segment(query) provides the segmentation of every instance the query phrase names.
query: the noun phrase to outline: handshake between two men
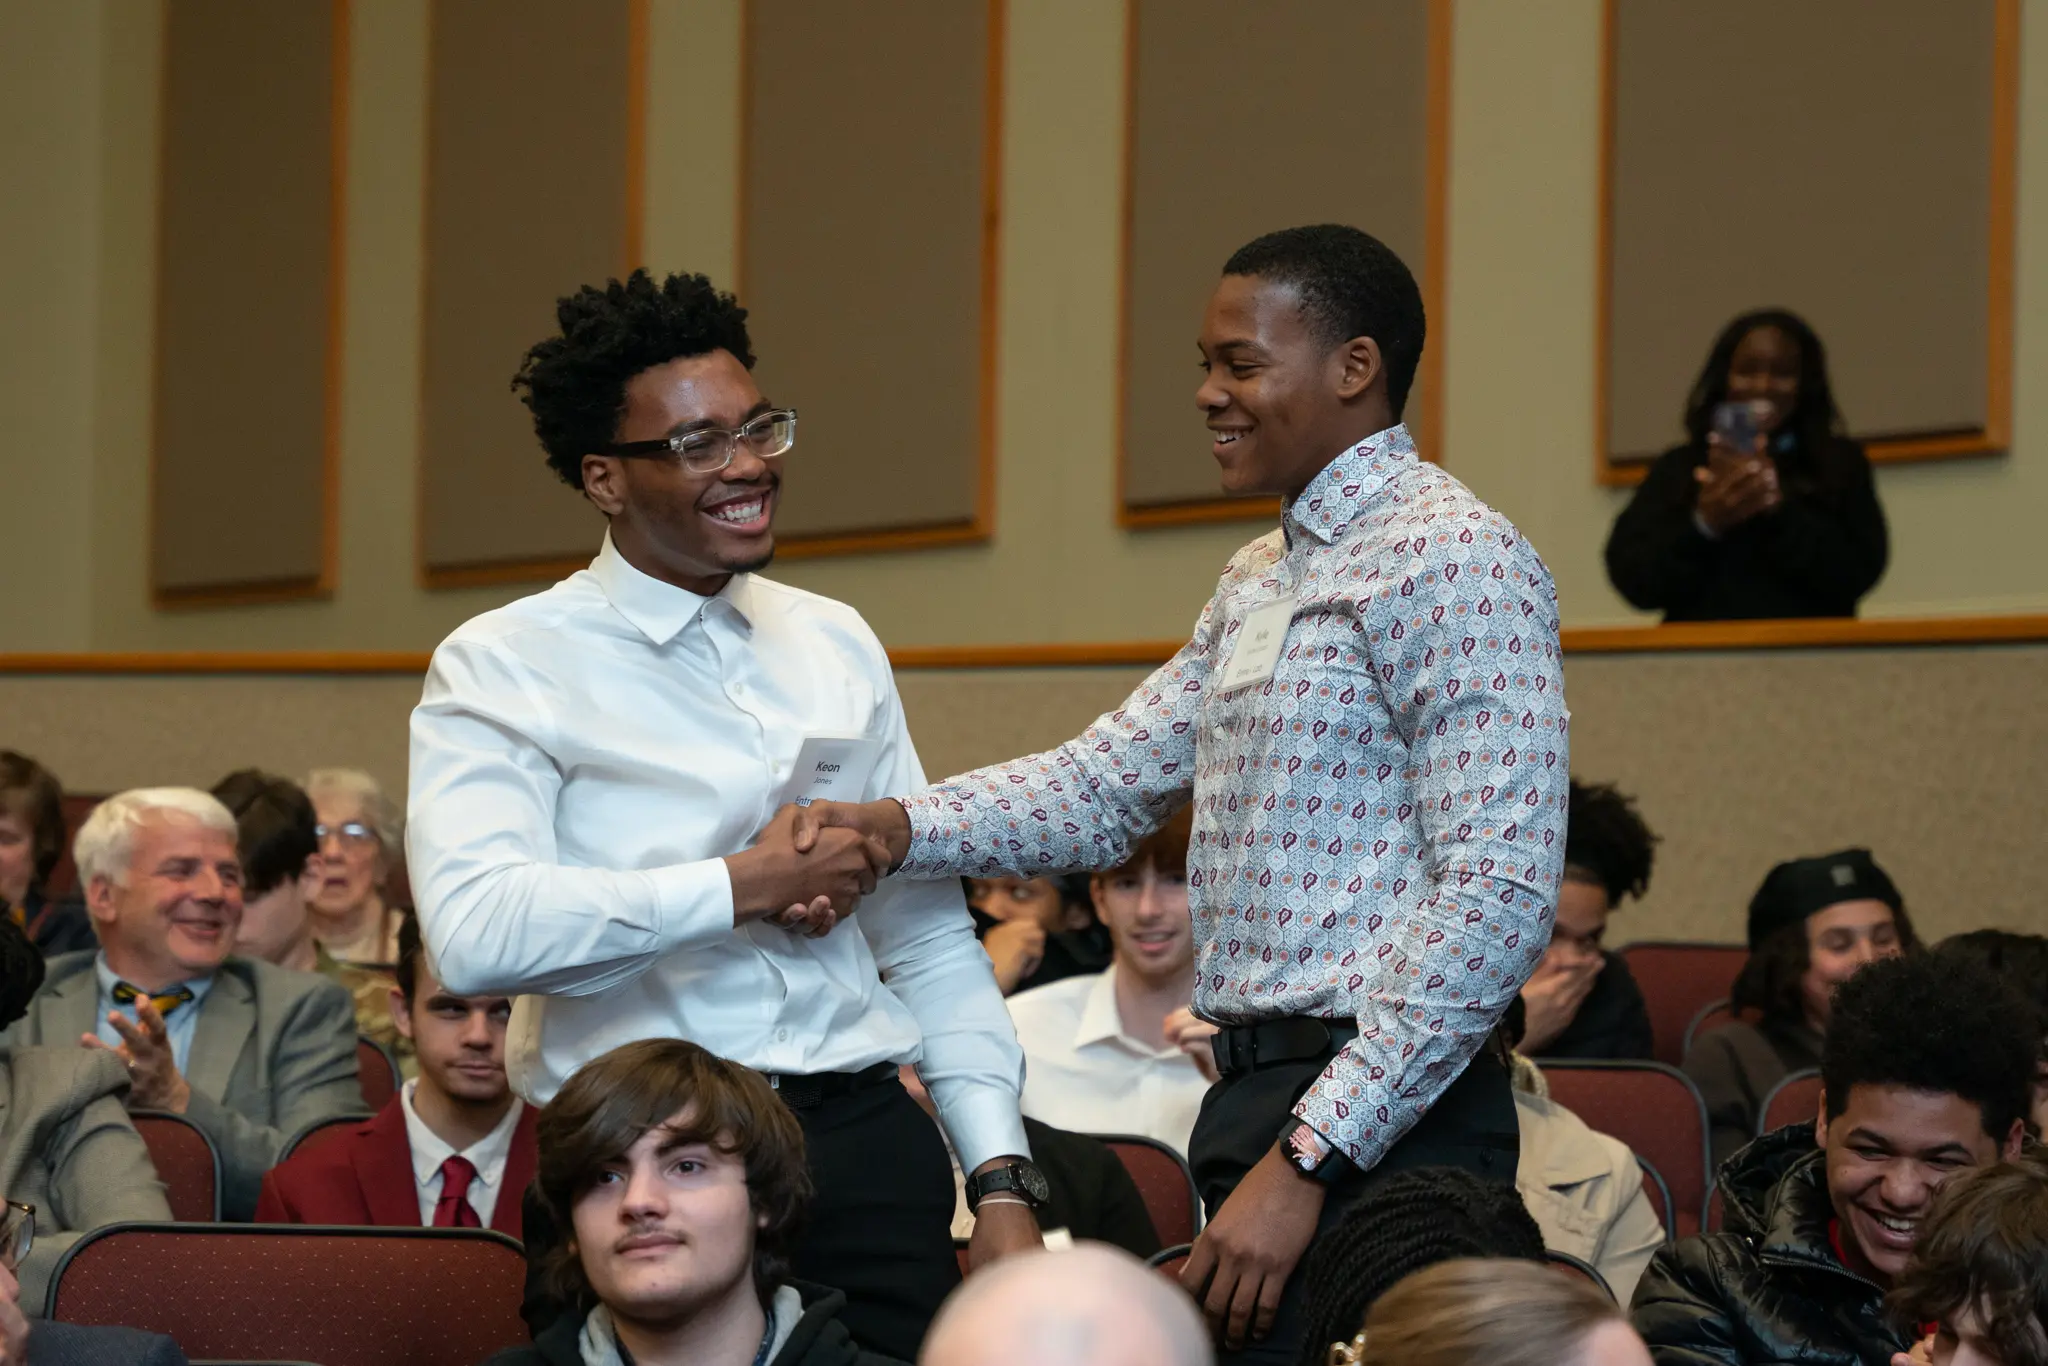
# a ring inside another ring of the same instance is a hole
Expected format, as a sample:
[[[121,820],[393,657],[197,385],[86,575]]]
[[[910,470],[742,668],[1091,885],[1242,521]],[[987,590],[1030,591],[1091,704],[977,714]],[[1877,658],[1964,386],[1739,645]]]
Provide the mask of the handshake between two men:
[[[908,815],[901,803],[887,799],[864,803],[820,801],[806,806],[783,806],[748,849],[725,858],[733,890],[735,926],[761,919],[813,938],[827,934],[907,856],[911,833]]]

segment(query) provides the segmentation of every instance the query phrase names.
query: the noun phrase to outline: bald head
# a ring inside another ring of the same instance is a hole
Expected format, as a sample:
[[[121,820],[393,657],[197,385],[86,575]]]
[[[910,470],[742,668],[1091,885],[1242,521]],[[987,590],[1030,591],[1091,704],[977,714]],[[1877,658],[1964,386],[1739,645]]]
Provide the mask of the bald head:
[[[968,1278],[939,1311],[920,1354],[918,1366],[1213,1366],[1214,1357],[1206,1329],[1192,1301],[1166,1278],[1124,1252],[1102,1244],[1087,1243],[1068,1251],[1028,1253],[1010,1257]]]

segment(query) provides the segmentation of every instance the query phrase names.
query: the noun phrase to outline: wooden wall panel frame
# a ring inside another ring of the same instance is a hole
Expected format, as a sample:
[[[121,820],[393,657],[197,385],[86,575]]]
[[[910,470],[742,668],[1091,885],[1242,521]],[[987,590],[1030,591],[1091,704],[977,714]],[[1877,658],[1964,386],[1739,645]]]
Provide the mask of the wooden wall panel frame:
[[[1427,0],[1424,184],[1425,257],[1419,279],[1429,331],[1426,354],[1432,361],[1427,381],[1414,396],[1421,403],[1407,414],[1425,457],[1442,464],[1445,364],[1449,165],[1450,161],[1453,0]],[[1115,513],[1118,526],[1135,529],[1207,523],[1278,520],[1282,501],[1278,496],[1236,498],[1225,496],[1133,507],[1127,497],[1127,409],[1124,399],[1130,356],[1129,302],[1134,223],[1134,163],[1137,114],[1137,0],[1124,0],[1124,103],[1117,320],[1117,396],[1115,440]]]
[[[598,548],[594,541],[589,555],[521,558],[456,566],[433,567],[428,563],[425,522],[425,406],[423,401],[415,418],[413,545],[416,579],[421,588],[431,590],[559,580],[588,567]],[[625,139],[625,199],[619,279],[642,264],[645,206],[647,88],[649,40],[649,0],[625,0],[628,26]],[[425,63],[429,76],[425,99],[423,185],[432,186],[433,174],[431,50]],[[423,201],[421,219],[421,300],[426,298],[426,274],[431,270],[430,221]],[[418,326],[423,385],[427,318],[423,306]],[[583,496],[565,485],[562,492],[571,496]],[[433,29],[429,19],[428,40],[431,49]]]
[[[989,542],[995,531],[1003,152],[1007,0],[981,0],[987,6],[982,155],[983,177],[979,347],[978,441],[974,511],[965,522],[776,537],[777,557],[793,559],[924,549]],[[755,33],[752,0],[740,0],[739,156],[735,206],[734,292],[745,304],[749,114],[752,99],[750,55]]]
[[[170,588],[156,584],[154,548],[160,506],[159,413],[153,412],[146,464],[149,602],[156,611],[180,611],[331,598],[338,577],[342,374],[345,325],[346,206],[349,100],[351,0],[328,0],[332,30],[330,54],[330,204],[321,471],[321,499],[319,569],[311,578]],[[169,95],[170,43],[166,34],[158,55],[158,124],[154,146],[159,217],[170,123],[164,107]],[[162,384],[162,340],[153,323],[150,386],[153,408]],[[160,292],[165,263],[161,218],[152,239],[152,286]]]
[[[2018,162],[2021,0],[1993,0],[1994,36],[1991,126],[1989,130],[1990,179],[1987,324],[1986,421],[1981,431],[1880,438],[1864,443],[1870,461],[1879,464],[1993,456],[2010,446]],[[1603,0],[1596,282],[1596,335],[1594,405],[1594,470],[1597,484],[1624,488],[1642,483],[1653,460],[1614,463],[1607,448],[1611,377],[1614,168],[1618,95],[1616,34],[1620,0]]]

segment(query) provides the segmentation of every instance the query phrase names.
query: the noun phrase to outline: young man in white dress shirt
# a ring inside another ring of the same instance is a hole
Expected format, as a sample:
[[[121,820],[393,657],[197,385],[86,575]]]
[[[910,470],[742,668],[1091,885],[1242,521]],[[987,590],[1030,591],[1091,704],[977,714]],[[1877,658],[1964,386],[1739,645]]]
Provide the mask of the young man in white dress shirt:
[[[634,1039],[684,1038],[769,1076],[804,1127],[817,1200],[794,1262],[797,1274],[848,1293],[847,1325],[870,1348],[910,1361],[931,1315],[960,1275],[949,1233],[954,1194],[945,1143],[897,1080],[897,1064],[916,1062],[983,1200],[969,1259],[976,1263],[1039,1242],[1030,1202],[1043,1182],[1029,1162],[1018,1106],[1023,1059],[956,882],[874,886],[887,856],[853,831],[799,855],[773,814],[831,757],[837,780],[862,799],[912,791],[924,782],[882,646],[852,608],[763,579],[795,412],[772,405],[755,384],[744,310],[702,277],[635,274],[559,302],[560,334],[533,346],[517,379],[550,465],[608,518],[608,535],[588,571],[459,627],[437,650],[412,725],[408,856],[423,931],[439,978],[456,994],[515,994],[507,1070],[526,1100],[544,1104],[577,1066]],[[866,893],[854,933],[808,939],[775,922],[794,906],[847,912]]]

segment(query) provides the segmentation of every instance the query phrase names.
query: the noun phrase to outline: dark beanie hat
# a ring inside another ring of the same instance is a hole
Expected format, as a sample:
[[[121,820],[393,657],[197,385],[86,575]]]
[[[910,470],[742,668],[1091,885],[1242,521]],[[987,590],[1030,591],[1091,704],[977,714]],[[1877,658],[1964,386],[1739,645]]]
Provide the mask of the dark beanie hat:
[[[1853,848],[1822,856],[1788,861],[1773,867],[1752,899],[1748,910],[1747,939],[1752,952],[1773,932],[1797,923],[1828,907],[1848,901],[1877,900],[1900,912],[1903,901],[1893,881],[1876,863],[1867,849]]]

